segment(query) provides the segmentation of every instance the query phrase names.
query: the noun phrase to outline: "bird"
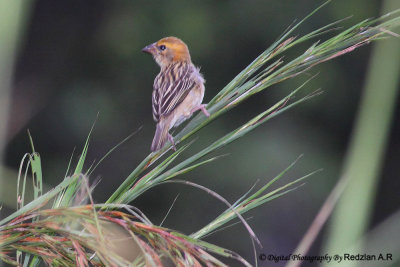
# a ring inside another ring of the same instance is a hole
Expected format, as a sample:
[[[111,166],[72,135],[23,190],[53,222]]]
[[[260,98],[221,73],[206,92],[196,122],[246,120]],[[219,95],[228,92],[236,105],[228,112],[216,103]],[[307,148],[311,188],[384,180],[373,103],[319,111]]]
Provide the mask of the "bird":
[[[202,104],[205,90],[205,81],[201,73],[199,68],[192,63],[190,53],[187,45],[180,39],[176,37],[166,37],[143,48],[142,51],[151,55],[160,67],[160,71],[154,80],[152,96],[152,110],[153,118],[156,123],[156,131],[151,146],[151,151],[155,152],[163,148],[168,139],[171,143],[172,149],[176,151],[175,143],[173,138],[169,131],[171,129],[178,126],[193,115],[194,112],[201,110],[208,118],[210,115],[206,108],[206,104]]]

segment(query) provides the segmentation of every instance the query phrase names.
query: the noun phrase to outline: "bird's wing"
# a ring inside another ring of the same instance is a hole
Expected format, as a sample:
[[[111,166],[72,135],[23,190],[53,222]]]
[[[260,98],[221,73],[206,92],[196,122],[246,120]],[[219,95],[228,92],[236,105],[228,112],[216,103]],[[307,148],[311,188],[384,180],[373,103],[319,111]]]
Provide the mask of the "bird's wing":
[[[196,81],[193,77],[194,66],[187,64],[179,65],[169,68],[164,72],[159,74],[156,78],[154,82],[152,99],[153,117],[156,122],[158,122],[161,116],[166,116],[170,114],[186,97],[192,88],[196,85]]]

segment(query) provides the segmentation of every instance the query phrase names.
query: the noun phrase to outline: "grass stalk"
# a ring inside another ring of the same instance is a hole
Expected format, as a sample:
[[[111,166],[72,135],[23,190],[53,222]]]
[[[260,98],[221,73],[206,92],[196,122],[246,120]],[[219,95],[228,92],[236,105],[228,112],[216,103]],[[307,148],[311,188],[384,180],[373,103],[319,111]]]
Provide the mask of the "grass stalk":
[[[400,66],[400,43],[397,39],[377,43],[373,50],[364,91],[361,101],[351,141],[345,161],[342,173],[349,181],[342,197],[339,201],[333,216],[329,233],[324,250],[333,253],[340,252],[351,245],[362,237],[368,227],[379,180],[379,175],[383,162],[396,100],[398,93]],[[384,1],[383,13],[400,7],[400,1],[388,1]],[[346,264],[358,265],[349,262]]]
[[[228,222],[239,218],[252,237],[252,241],[259,240],[242,215],[246,212],[292,191],[303,185],[305,180],[316,172],[312,172],[272,190],[271,186],[288,172],[296,163],[292,164],[259,189],[254,187],[232,205],[220,195],[200,185],[181,180],[171,180],[179,175],[187,175],[191,170],[215,160],[220,156],[211,155],[221,148],[242,137],[262,124],[301,103],[321,93],[317,90],[298,98],[308,80],[270,107],[245,123],[195,152],[187,150],[193,141],[179,146],[177,151],[167,154],[171,148],[169,144],[159,151],[148,155],[114,192],[104,204],[94,204],[91,194],[94,187],[87,184],[87,177],[97,166],[84,171],[84,167],[92,128],[73,172],[68,176],[72,161],[71,157],[66,176],[60,184],[46,193],[42,193],[42,172],[40,158],[31,142],[33,151],[21,164],[20,178],[23,190],[19,199],[24,199],[26,183],[22,170],[31,169],[34,182],[34,200],[26,204],[22,201],[19,202],[18,210],[0,222],[0,259],[13,265],[36,266],[40,259],[49,265],[74,266],[98,265],[103,266],[125,266],[132,262],[123,257],[109,246],[110,237],[114,235],[108,227],[111,225],[123,230],[131,242],[129,246],[137,248],[137,254],[133,260],[136,266],[162,266],[162,260],[169,259],[174,265],[187,266],[226,266],[213,255],[235,259],[246,266],[252,265],[234,252],[206,242],[201,239],[224,228]],[[335,22],[298,38],[289,36],[302,22],[320,9],[325,3],[312,12],[304,19],[287,30],[283,35],[241,72],[211,100],[207,107],[211,115],[208,119],[203,114],[198,114],[174,137],[177,144],[188,138],[211,122],[249,98],[265,90],[273,85],[295,77],[309,70],[316,65],[353,51],[359,47],[391,35],[391,30],[400,25],[399,11],[395,11],[391,16],[384,16],[375,20],[365,20],[324,41],[316,41],[297,57],[284,61],[283,52],[301,43],[314,39],[335,28],[339,22]],[[225,204],[229,207],[214,220],[191,235],[185,235],[174,230],[154,225],[140,210],[129,204],[148,190],[156,186],[172,182],[186,184],[205,191]],[[44,205],[53,200],[53,208],[44,210]],[[193,154],[181,159],[182,152],[186,150]],[[10,256],[17,251],[17,258]],[[105,157],[113,151],[114,147]]]

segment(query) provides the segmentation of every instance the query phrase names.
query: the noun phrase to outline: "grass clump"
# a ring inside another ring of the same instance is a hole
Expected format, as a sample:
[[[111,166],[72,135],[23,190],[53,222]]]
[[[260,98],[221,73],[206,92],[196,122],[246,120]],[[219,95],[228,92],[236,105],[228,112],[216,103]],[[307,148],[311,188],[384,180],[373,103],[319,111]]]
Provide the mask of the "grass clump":
[[[220,257],[233,258],[247,266],[252,266],[249,262],[234,252],[225,249],[201,240],[205,237],[225,227],[234,219],[238,219],[248,232],[254,245],[262,246],[255,234],[242,216],[246,212],[296,189],[312,172],[272,191],[270,187],[294,166],[295,162],[259,189],[250,191],[232,205],[220,195],[202,186],[185,180],[177,180],[176,177],[217,159],[212,153],[245,135],[267,121],[295,106],[319,94],[319,89],[301,97],[297,96],[305,86],[308,80],[289,94],[257,116],[203,148],[178,162],[179,156],[190,146],[191,142],[184,144],[169,155],[170,143],[159,151],[148,155],[110,196],[105,203],[94,203],[90,195],[96,186],[88,183],[88,178],[98,164],[84,171],[84,165],[89,145],[89,136],[87,139],[75,169],[69,170],[61,183],[46,193],[42,192],[42,173],[40,156],[36,153],[32,142],[32,153],[26,155],[21,163],[17,204],[17,211],[0,221],[0,260],[13,265],[36,266],[42,261],[49,265],[64,266],[161,266],[169,262],[179,266],[225,266]],[[291,36],[303,21],[319,10],[322,5],[301,21],[288,29],[282,36],[243,70],[210,101],[207,108],[211,115],[208,119],[202,113],[195,116],[174,138],[176,144],[181,143],[212,121],[252,96],[261,92],[275,84],[300,75],[318,64],[348,53],[373,41],[390,36],[392,29],[400,24],[399,10],[374,20],[365,20],[324,41],[316,41],[305,51],[295,58],[284,62],[283,57],[285,51],[333,30],[341,21],[335,22],[300,37]],[[227,205],[227,209],[212,221],[194,233],[188,235],[153,224],[143,213],[132,205],[135,199],[153,187],[167,183],[182,183],[203,190]],[[26,204],[24,198],[26,184],[26,177],[30,169],[34,182],[34,200]],[[128,256],[121,254],[117,239],[130,242],[131,252]]]

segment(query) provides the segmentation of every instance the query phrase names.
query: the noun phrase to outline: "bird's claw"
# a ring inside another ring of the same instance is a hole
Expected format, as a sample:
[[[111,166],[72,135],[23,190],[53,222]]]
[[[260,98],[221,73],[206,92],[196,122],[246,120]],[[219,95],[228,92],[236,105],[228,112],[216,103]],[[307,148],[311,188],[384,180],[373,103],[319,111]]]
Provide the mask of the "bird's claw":
[[[171,134],[168,134],[168,139],[170,142],[172,146],[172,148],[175,152],[176,150],[176,148],[174,140]]]
[[[206,109],[206,104],[202,104],[198,106],[193,109],[192,112],[193,113],[199,110],[201,110],[206,117],[209,117],[210,115],[210,114]]]

